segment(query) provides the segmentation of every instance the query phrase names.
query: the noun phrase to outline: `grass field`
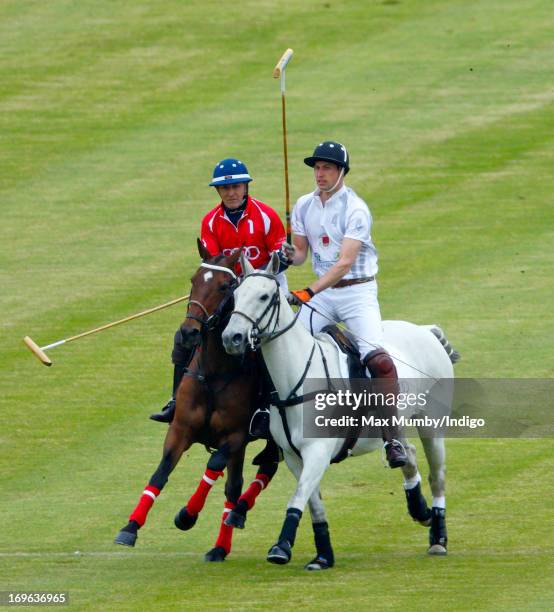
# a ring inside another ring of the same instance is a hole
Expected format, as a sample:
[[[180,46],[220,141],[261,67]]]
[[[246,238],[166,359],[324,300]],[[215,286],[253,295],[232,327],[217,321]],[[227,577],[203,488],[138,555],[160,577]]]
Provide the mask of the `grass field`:
[[[156,503],[133,551],[111,544],[159,460],[165,428],[146,419],[168,399],[171,371],[169,356],[181,306],[51,351],[54,367],[44,369],[21,344],[24,334],[47,344],[183,295],[199,260],[194,246],[202,215],[217,202],[208,184],[216,160],[235,154],[248,164],[256,197],[284,210],[279,88],[270,71],[288,45],[296,51],[286,75],[291,187],[293,198],[312,189],[312,175],[301,161],[324,137],[343,141],[353,160],[348,182],[369,204],[375,220],[374,239],[380,251],[380,302],[384,317],[441,324],[463,357],[455,372],[465,377],[554,378],[553,254],[554,236],[554,19],[551,0],[342,0],[274,0],[129,2],[4,0],[0,5],[0,259],[1,351],[0,470],[1,492],[0,590],[68,590],[75,609],[344,609],[552,609],[554,605],[554,452],[551,439],[451,440],[447,442],[449,557],[432,559],[425,556],[427,533],[408,519],[399,475],[383,469],[376,453],[329,470],[322,485],[338,562],[334,570],[313,576],[301,570],[314,548],[307,517],[302,525],[292,561],[286,568],[267,564],[264,555],[278,533],[293,481],[284,468],[257,504],[226,563],[208,565],[201,560],[215,539],[223,498],[220,482],[196,527],[185,535],[173,528],[173,515],[192,491],[207,457],[202,447],[191,448]],[[304,286],[312,271],[306,266],[289,274],[290,285]]]

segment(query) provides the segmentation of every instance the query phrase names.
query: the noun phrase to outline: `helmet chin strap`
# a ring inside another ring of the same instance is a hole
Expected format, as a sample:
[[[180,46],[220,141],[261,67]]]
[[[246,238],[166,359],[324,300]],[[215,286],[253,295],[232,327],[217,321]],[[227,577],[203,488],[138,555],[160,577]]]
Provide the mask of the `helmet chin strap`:
[[[329,193],[335,190],[337,186],[340,182],[342,179],[344,175],[344,168],[341,168],[338,178],[336,182],[331,188],[327,189],[322,189],[320,190],[326,193]]]

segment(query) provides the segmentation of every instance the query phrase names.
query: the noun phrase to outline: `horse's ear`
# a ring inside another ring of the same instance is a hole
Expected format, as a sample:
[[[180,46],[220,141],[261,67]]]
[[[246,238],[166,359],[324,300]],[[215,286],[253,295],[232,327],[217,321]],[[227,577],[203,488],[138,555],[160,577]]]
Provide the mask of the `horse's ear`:
[[[203,261],[209,259],[210,255],[200,238],[197,238],[197,245],[198,251],[200,256]]]
[[[254,268],[248,259],[245,255],[245,254],[241,249],[240,254],[240,264],[242,269],[243,275],[245,275],[250,274],[254,272]]]
[[[278,254],[276,251],[273,251],[270,260],[267,265],[265,271],[270,274],[275,275],[278,273],[280,266],[280,262]]]

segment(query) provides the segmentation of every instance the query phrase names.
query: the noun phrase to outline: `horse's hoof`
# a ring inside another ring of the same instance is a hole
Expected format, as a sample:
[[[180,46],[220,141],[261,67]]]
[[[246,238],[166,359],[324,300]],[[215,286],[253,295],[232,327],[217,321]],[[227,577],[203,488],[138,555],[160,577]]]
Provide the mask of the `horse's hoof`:
[[[198,518],[198,514],[194,515],[190,515],[187,511],[187,507],[183,507],[176,515],[174,521],[175,526],[179,529],[184,531],[189,530],[194,526]]]
[[[304,566],[304,569],[310,571],[317,571],[330,569],[332,567],[325,558],[317,556],[315,558]]]
[[[245,525],[246,517],[238,512],[231,510],[227,515],[225,519],[224,524],[231,527],[239,529],[244,529]]]
[[[212,549],[205,554],[204,559],[207,562],[223,562],[227,555],[226,550],[222,547],[219,546]]]
[[[282,541],[272,546],[268,553],[267,557],[267,561],[271,563],[282,565],[286,564],[290,561],[292,554],[290,545],[288,541]]]
[[[447,554],[447,549],[443,546],[439,544],[435,544],[431,546],[430,546],[427,552],[429,555],[436,556],[446,556]]]
[[[117,544],[126,546],[130,547],[134,547],[138,536],[134,533],[127,531],[121,530],[118,534],[114,540],[114,543]]]

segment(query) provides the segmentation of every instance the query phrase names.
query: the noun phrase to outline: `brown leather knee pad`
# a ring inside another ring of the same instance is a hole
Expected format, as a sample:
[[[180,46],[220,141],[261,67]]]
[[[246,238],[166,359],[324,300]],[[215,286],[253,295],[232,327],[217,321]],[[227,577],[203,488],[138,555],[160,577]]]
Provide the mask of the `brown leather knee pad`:
[[[371,373],[372,377],[377,378],[392,378],[397,379],[398,377],[396,368],[394,363],[388,352],[383,349],[377,349],[367,354],[363,361],[363,363]]]

